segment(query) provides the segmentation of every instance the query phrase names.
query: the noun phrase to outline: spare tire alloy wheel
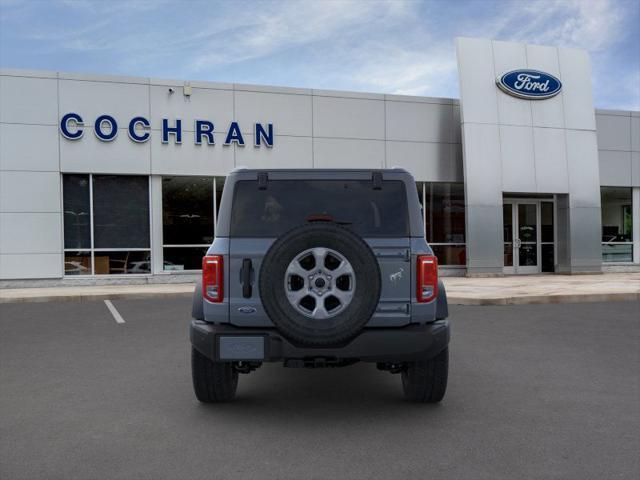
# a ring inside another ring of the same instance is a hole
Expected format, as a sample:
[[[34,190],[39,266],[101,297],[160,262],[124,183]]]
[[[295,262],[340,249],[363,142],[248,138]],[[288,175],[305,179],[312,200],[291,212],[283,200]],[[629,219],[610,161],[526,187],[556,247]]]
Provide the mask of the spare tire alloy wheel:
[[[341,254],[335,250],[321,247],[315,247],[304,251],[293,259],[287,269],[285,277],[285,290],[287,298],[293,307],[305,316],[318,320],[333,317],[344,310],[352,301],[356,287],[355,273],[349,261]]]
[[[260,297],[266,313],[282,335],[298,344],[314,346],[338,345],[350,340],[358,334],[373,315],[377,307],[380,296],[381,280],[378,261],[368,244],[359,236],[347,228],[328,222],[318,222],[297,227],[278,238],[264,256],[260,269],[259,280]]]

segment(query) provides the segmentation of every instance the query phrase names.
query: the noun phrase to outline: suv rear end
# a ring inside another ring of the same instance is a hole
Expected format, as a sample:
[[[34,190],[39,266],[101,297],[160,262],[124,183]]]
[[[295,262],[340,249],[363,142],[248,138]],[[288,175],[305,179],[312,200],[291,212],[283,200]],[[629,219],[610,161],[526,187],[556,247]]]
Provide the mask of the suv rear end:
[[[402,374],[405,396],[416,401],[440,401],[446,388],[449,330],[445,290],[437,275],[437,260],[423,237],[422,215],[413,178],[404,170],[237,170],[227,178],[219,212],[216,238],[203,261],[203,281],[195,290],[191,328],[194,388],[201,401],[226,401],[234,397],[239,373],[248,373],[263,363],[280,361],[290,367],[344,366],[360,361],[376,362],[380,369]]]

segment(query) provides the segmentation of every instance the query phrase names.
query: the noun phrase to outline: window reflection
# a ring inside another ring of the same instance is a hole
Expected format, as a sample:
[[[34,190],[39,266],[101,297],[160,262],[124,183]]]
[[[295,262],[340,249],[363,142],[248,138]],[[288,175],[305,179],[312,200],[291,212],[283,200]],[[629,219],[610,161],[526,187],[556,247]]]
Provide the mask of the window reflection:
[[[170,271],[197,270],[201,269],[202,258],[205,254],[214,237],[214,177],[163,177],[162,184],[163,232],[163,270]],[[222,181],[218,180],[218,196],[222,190]]]
[[[632,220],[632,189],[624,187],[601,187],[602,245],[603,262],[633,262],[633,254],[632,233],[633,229]]]
[[[426,238],[438,258],[439,265],[462,266],[466,265],[465,210],[464,187],[462,183],[424,183],[424,199],[423,206],[425,218],[425,228]],[[422,184],[418,184],[418,196],[422,198]]]
[[[96,251],[94,260],[95,264],[95,272],[97,275],[102,274],[147,274],[151,272],[150,251]]]
[[[93,175],[93,182],[94,248],[125,248],[150,248],[149,202],[148,176]]]
[[[63,180],[63,199],[64,221],[64,245],[65,249],[87,249],[91,248],[90,215],[90,198],[89,175],[64,175]]]
[[[91,275],[91,251],[65,251],[64,272],[65,275]]]
[[[151,272],[150,253],[149,180],[147,176],[105,175],[88,175],[64,174],[63,179],[64,236],[64,272],[66,276],[113,274],[146,274]]]

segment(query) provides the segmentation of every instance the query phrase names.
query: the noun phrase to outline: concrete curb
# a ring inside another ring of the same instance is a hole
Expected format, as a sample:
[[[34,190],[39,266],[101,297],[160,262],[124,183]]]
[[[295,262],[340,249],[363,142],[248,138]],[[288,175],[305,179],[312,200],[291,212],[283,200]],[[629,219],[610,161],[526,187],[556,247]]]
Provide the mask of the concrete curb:
[[[497,306],[537,304],[581,303],[592,302],[629,301],[640,301],[640,292],[620,292],[616,293],[590,294],[586,293],[572,294],[532,295],[488,297],[481,298],[473,296],[458,296],[454,293],[447,296],[449,303],[453,305],[482,306]],[[193,290],[185,290],[170,292],[166,291],[138,292],[103,292],[70,294],[3,296],[0,290],[0,304],[11,303],[39,303],[56,301],[61,302],[84,302],[105,300],[132,299],[171,298],[191,297]]]
[[[40,303],[57,301],[58,302],[84,302],[106,300],[129,299],[146,299],[162,297],[164,298],[191,297],[194,293],[192,292],[145,292],[123,293],[103,293],[67,295],[54,295],[11,297],[4,297],[0,296],[0,304],[15,303]]]
[[[29,288],[0,290],[0,304],[9,303],[48,302],[81,302],[122,299],[133,299],[166,298],[192,296],[194,289],[194,283],[178,284],[140,285],[123,286],[119,285],[111,285],[80,287]]]
[[[448,296],[448,300],[449,304],[458,305],[479,306],[500,305],[504,306],[511,305],[544,304],[579,303],[601,302],[624,301],[640,301],[640,293],[620,292],[618,293],[588,294],[587,293],[571,294],[541,295],[533,295],[511,296],[484,298],[470,297],[459,297],[454,295]]]

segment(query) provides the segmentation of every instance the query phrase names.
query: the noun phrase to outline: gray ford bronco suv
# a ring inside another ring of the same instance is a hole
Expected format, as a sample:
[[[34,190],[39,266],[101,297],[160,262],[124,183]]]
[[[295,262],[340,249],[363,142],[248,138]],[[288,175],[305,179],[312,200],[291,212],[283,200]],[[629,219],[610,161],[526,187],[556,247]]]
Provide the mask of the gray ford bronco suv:
[[[437,275],[437,260],[424,237],[423,218],[414,178],[405,170],[236,170],[227,176],[218,215],[216,237],[203,260],[202,279],[195,288],[190,329],[193,385],[197,399],[206,403],[230,401],[235,397],[239,373],[249,373],[265,362],[282,362],[287,367],[341,367],[360,361],[375,362],[379,369],[401,374],[404,394],[408,400],[419,402],[440,402],[447,386],[449,329],[446,292]]]

